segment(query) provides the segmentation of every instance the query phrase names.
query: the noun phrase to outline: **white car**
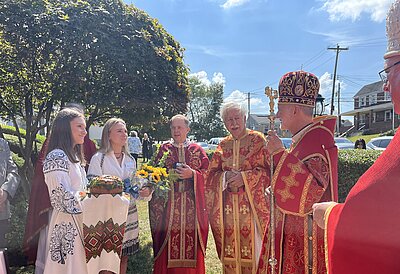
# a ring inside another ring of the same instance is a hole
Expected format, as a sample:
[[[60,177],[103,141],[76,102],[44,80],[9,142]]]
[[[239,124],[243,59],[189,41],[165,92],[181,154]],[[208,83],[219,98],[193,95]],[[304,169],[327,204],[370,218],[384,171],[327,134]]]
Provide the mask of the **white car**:
[[[348,139],[347,138],[335,137],[334,140],[336,145],[338,149],[354,149],[355,144]]]
[[[221,141],[221,140],[225,138],[223,137],[214,137],[216,138],[211,138],[208,142],[208,149],[211,150],[215,150]]]
[[[367,144],[367,148],[375,150],[385,150],[388,145],[393,138],[393,136],[381,136],[383,137],[379,137],[371,139]]]
[[[205,152],[206,150],[206,153],[209,149],[209,147],[208,143],[204,142],[196,142],[196,144],[203,148]]]

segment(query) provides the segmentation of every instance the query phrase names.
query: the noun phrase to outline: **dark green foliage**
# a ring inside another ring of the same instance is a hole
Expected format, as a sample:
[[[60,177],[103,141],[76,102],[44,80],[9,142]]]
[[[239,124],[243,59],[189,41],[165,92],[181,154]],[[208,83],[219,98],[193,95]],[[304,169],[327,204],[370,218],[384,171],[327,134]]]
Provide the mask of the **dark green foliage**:
[[[202,83],[197,76],[190,76],[189,81],[190,92],[189,94],[190,100],[188,106],[188,110],[187,115],[191,123],[190,128],[191,128],[190,135],[194,135],[197,141],[209,140],[213,137],[218,137],[227,135],[227,131],[225,130],[224,125],[220,117],[220,108],[223,101],[223,84],[213,82],[209,85]]]
[[[338,174],[339,180],[338,179],[339,195],[339,202],[343,202],[346,198],[348,193],[360,177],[376,160],[380,155],[382,151],[370,150],[339,150]]]
[[[33,175],[32,155],[35,149],[34,145],[37,133],[48,127],[55,111],[70,101],[82,103],[89,114],[87,124],[117,116],[124,118],[131,125],[141,124],[145,128],[154,129],[156,124],[164,124],[173,114],[185,112],[188,99],[187,74],[188,70],[183,61],[183,49],[164,29],[156,20],[151,18],[144,12],[119,0],[94,0],[90,1],[56,0],[3,0],[0,7],[0,116],[12,121],[16,127],[20,150],[25,162],[22,175],[24,192],[29,195],[29,180]],[[20,127],[24,127],[26,132],[22,131]]]
[[[6,134],[13,135],[17,136],[18,134],[16,131],[15,127],[2,124],[0,126],[3,133]],[[39,143],[43,144],[46,139],[46,137],[42,135],[38,134],[37,133],[35,141]],[[26,130],[22,129],[20,129],[20,133],[22,137],[26,137]]]

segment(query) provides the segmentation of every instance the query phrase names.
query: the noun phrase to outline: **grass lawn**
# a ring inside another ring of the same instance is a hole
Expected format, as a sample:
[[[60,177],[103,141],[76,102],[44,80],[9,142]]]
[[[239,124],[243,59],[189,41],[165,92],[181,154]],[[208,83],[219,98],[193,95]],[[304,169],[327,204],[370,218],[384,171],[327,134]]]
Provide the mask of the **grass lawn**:
[[[364,139],[365,141],[365,143],[367,143],[373,138],[379,137],[380,134],[373,134],[371,135],[361,135],[349,137],[347,138],[350,140],[354,143],[356,140],[360,139]]]
[[[148,274],[152,273],[153,255],[152,242],[149,223],[147,202],[139,201],[137,205],[139,217],[139,224],[140,232],[139,236],[140,240],[140,249],[138,253],[129,260],[128,268],[130,273],[134,274],[139,273],[144,274]],[[221,264],[217,256],[214,240],[211,231],[210,232],[208,238],[206,260],[206,274],[217,274],[222,272]]]

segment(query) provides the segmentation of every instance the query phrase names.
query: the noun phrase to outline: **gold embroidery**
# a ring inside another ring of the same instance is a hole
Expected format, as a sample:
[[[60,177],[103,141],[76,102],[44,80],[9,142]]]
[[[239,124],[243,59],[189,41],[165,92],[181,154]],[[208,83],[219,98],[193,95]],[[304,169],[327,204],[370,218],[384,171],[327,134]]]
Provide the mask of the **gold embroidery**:
[[[225,212],[228,216],[232,211],[232,209],[228,203],[225,208]]]
[[[230,245],[226,245],[228,246],[225,248],[225,251],[227,255],[231,256],[234,250]]]
[[[277,193],[281,195],[281,201],[285,203],[287,199],[294,199],[295,197],[290,191],[290,190],[293,186],[297,186],[300,184],[296,181],[295,176],[298,174],[304,174],[305,172],[302,168],[302,162],[297,162],[299,163],[293,164],[289,163],[288,166],[291,170],[290,175],[288,176],[282,176],[282,181],[286,182],[285,183],[285,188],[282,190],[277,190]]]
[[[241,251],[242,253],[242,255],[243,253],[246,258],[250,252],[250,251],[247,246],[244,246]]]
[[[249,211],[249,210],[246,205],[243,204],[240,209],[240,213],[244,214],[244,215],[248,213]]]

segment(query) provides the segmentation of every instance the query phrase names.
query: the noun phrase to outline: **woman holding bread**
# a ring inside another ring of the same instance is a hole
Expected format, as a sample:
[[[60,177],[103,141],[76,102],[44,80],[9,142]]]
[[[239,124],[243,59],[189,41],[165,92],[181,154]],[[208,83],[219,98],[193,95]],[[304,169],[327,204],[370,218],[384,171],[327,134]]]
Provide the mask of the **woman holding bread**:
[[[102,134],[100,149],[91,159],[88,171],[88,178],[103,175],[111,175],[120,177],[126,183],[136,171],[136,165],[135,161],[130,154],[128,150],[127,137],[128,139],[126,124],[122,119],[116,118],[111,118],[105,123]],[[128,256],[132,255],[139,249],[139,242],[138,235],[139,231],[138,224],[138,215],[136,205],[136,198],[131,196],[127,219],[125,228],[125,232],[123,242],[120,270],[120,274],[125,274],[127,270]],[[149,188],[140,189],[138,199],[151,199],[151,192]]]

